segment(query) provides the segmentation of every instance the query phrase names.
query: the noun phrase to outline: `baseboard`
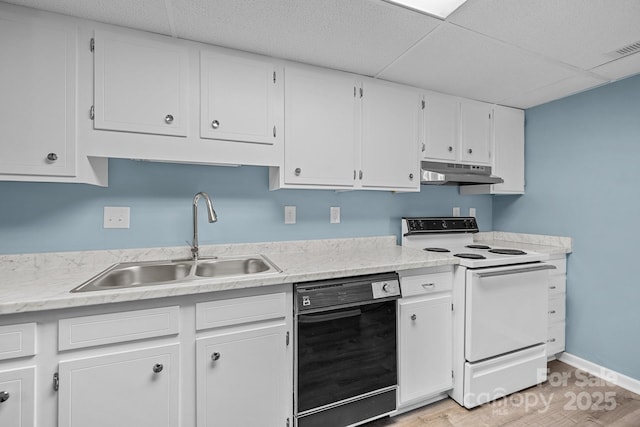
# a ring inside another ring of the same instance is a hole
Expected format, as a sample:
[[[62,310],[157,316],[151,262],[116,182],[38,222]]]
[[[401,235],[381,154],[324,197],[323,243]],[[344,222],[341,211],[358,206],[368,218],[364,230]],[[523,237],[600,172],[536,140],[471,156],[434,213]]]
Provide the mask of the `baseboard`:
[[[558,360],[596,376],[625,389],[640,395],[640,380],[635,379],[591,362],[569,353],[563,352],[558,359]]]

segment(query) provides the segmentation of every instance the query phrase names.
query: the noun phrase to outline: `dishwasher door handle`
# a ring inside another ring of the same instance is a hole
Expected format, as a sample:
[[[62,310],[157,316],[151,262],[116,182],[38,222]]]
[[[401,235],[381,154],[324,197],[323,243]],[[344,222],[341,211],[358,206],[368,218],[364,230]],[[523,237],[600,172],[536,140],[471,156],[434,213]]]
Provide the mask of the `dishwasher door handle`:
[[[556,269],[555,265],[544,264],[544,265],[528,267],[524,268],[520,268],[505,270],[484,272],[480,272],[474,273],[474,275],[481,278],[501,276],[515,274],[525,273]]]
[[[298,323],[317,323],[347,318],[360,316],[363,312],[359,309],[353,309],[351,310],[338,312],[334,313],[322,314],[307,314],[298,316]]]

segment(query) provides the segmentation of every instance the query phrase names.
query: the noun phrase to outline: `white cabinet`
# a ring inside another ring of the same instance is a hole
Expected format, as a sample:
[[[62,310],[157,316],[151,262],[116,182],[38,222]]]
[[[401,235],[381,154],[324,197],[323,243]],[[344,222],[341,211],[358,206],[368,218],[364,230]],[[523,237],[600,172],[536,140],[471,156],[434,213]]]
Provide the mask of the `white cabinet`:
[[[268,62],[243,56],[202,50],[200,54],[201,102],[200,133],[202,138],[227,140],[251,143],[272,144],[282,139],[282,116],[279,112],[282,74],[279,68]]]
[[[286,345],[287,327],[284,323],[265,326],[257,325],[240,330],[224,332],[197,340],[197,427],[228,426],[284,426],[288,417],[286,399],[291,396],[287,385],[287,356]]]
[[[492,105],[431,92],[424,95],[424,124],[423,135],[424,141],[422,146],[423,160],[442,161],[479,165],[490,165],[492,156],[491,134],[492,130]]]
[[[0,127],[2,134],[0,141],[0,180],[2,174],[71,177],[76,176],[76,137],[75,133],[76,81],[76,46],[77,30],[75,26],[36,18],[24,13],[14,13],[6,6],[0,4],[0,51],[2,55],[2,65],[0,69]]]
[[[434,269],[400,272],[400,280],[403,296],[399,303],[398,317],[399,339],[399,409],[411,409],[415,405],[452,388],[452,352],[453,348],[452,325],[453,320],[452,301],[452,273],[450,267],[445,267],[434,273]]]
[[[136,36],[96,29],[94,39],[94,129],[181,136],[187,136],[188,114],[187,102],[188,88],[188,57],[186,48],[177,44],[159,40],[151,36]]]
[[[0,426],[15,427],[35,427],[35,368],[34,366],[17,369],[0,371]]]
[[[363,82],[362,127],[362,159],[359,178],[363,187],[374,187],[413,191],[420,191],[418,146],[421,109],[421,96],[414,88],[373,80],[367,80]]]
[[[466,186],[460,186],[460,194],[523,194],[525,187],[525,158],[524,111],[517,109],[500,106],[494,106],[493,131],[493,140],[492,174],[502,178],[504,182],[499,184]]]
[[[284,185],[320,185],[340,187],[353,187],[355,183],[356,157],[355,143],[358,135],[359,113],[359,100],[356,96],[358,82],[350,75],[326,72],[324,73],[301,67],[288,67],[285,71],[285,137],[284,164],[278,172],[281,176],[275,178],[282,180]]]
[[[283,165],[270,171],[270,188],[378,189],[382,190],[419,191],[419,164],[418,147],[420,123],[420,93],[412,88],[338,72],[324,71],[309,67],[291,66],[285,69],[285,140]]]
[[[177,427],[179,423],[179,344],[144,348],[130,351],[64,361],[59,364],[59,427],[102,427],[125,426],[148,427]]]

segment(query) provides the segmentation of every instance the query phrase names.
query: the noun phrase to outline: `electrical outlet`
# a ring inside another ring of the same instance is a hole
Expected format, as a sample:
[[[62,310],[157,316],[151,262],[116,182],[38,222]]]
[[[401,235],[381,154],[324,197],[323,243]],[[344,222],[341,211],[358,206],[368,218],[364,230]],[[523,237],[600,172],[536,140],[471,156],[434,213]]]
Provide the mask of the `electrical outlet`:
[[[469,209],[469,216],[472,217],[476,217],[476,208],[472,208],[474,207],[470,208]]]
[[[334,224],[339,223],[340,223],[340,207],[330,207],[330,223]]]
[[[296,224],[296,206],[285,206],[284,209],[284,223],[287,224]]]
[[[453,207],[452,216],[455,217],[460,217],[460,207]]]
[[[130,207],[104,207],[104,211],[103,228],[113,228],[126,229],[130,228]]]

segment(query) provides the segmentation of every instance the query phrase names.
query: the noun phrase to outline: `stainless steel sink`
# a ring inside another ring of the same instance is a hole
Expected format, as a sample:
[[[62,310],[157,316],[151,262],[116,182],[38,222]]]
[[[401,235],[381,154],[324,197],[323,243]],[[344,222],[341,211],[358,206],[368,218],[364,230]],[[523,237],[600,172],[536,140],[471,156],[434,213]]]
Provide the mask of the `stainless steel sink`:
[[[218,278],[273,273],[280,273],[280,269],[263,255],[252,255],[252,256],[212,259],[168,261],[158,261],[119,263],[112,266],[86,282],[70,291],[74,293],[81,292],[118,289],[165,284],[174,284],[207,278]]]

